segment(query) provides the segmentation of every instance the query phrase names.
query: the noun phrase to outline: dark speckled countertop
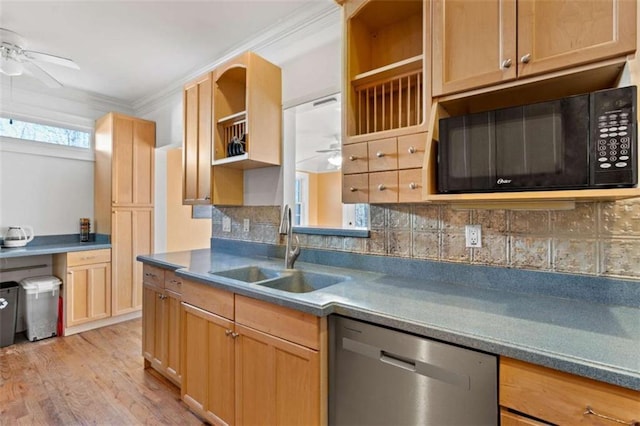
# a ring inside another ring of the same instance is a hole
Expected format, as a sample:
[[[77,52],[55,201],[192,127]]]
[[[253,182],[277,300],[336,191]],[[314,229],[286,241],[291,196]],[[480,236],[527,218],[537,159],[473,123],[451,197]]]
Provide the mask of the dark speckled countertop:
[[[296,262],[296,269],[350,276],[350,280],[308,293],[291,293],[220,277],[209,273],[250,265],[282,269],[283,259],[266,256],[257,256],[249,250],[228,251],[207,249],[182,252],[139,256],[138,260],[158,266],[177,270],[178,275],[231,291],[321,316],[340,314],[494,354],[507,356],[640,391],[640,308],[635,300],[628,304],[615,304],[608,300],[593,302],[589,297],[569,298],[546,292],[517,291],[517,285],[504,288],[494,281],[526,281],[518,271],[500,269],[496,271],[473,267],[436,263],[414,266],[415,271],[405,274],[365,270],[359,264],[387,262],[398,263],[398,259],[330,252],[324,257],[338,256],[345,260],[331,263],[349,263],[354,268],[342,268],[307,262]],[[598,287],[589,278],[547,273],[535,275],[530,280],[548,280],[556,287],[555,281],[563,280],[569,288],[574,282],[584,282],[586,287]],[[605,300],[613,292],[622,292],[621,297],[637,296],[640,283],[611,281]],[[472,283],[446,278],[453,276],[465,277],[469,273],[478,275],[477,282]]]

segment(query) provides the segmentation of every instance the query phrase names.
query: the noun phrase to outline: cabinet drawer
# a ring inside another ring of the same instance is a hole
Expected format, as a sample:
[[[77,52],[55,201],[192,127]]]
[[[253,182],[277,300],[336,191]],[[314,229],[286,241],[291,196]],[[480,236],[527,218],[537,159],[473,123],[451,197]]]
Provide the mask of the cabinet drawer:
[[[587,407],[591,407],[594,412],[627,422],[640,419],[640,392],[635,391],[558,371],[507,358],[500,358],[500,405],[554,424],[578,424],[599,425],[607,423],[593,414],[585,414]]]
[[[407,170],[399,170],[398,174],[399,192],[399,203],[414,202],[422,201],[422,169],[411,169]]]
[[[342,169],[344,174],[365,173],[368,171],[368,162],[367,143],[359,143],[357,144],[345,145],[342,147],[343,163]]]
[[[146,264],[143,264],[143,284],[151,285],[160,289],[164,288],[164,274],[165,270],[161,268]]]
[[[369,171],[374,172],[392,170],[397,170],[398,166],[398,155],[396,138],[391,138],[368,142],[368,155]]]
[[[182,300],[186,303],[220,316],[232,320],[234,319],[234,297],[233,293],[225,290],[218,289],[214,287],[188,280],[182,280]]]
[[[94,250],[71,252],[67,253],[67,266],[70,267],[91,264],[103,263],[107,263],[111,261],[111,249],[101,249],[99,250]]]
[[[364,173],[363,174],[343,175],[342,186],[342,199],[344,203],[369,203],[369,198],[368,194],[369,188],[369,181],[368,174]]]
[[[403,169],[422,168],[424,160],[425,149],[427,137],[427,132],[412,135],[402,136],[398,137],[397,145],[398,155],[398,168]]]
[[[177,276],[174,271],[165,270],[164,277],[164,288],[172,291],[181,295],[182,291],[182,278]]]
[[[398,203],[398,171],[390,171],[386,172],[371,173],[369,176],[369,203]]]
[[[500,426],[549,426],[549,424],[519,415],[502,408],[500,415]]]
[[[235,294],[235,322],[263,332],[316,350],[320,349],[320,318],[310,314]]]

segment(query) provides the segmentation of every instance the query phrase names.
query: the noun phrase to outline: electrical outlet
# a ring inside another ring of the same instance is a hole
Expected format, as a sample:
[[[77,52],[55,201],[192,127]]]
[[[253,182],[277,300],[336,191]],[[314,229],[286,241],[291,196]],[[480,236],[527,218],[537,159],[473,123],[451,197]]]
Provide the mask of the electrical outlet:
[[[245,218],[243,222],[243,231],[244,233],[248,233],[250,230],[250,219],[246,218]]]
[[[223,217],[222,224],[222,231],[225,232],[231,232],[231,219],[228,217]]]
[[[482,247],[481,236],[481,225],[465,225],[466,248],[478,248]]]

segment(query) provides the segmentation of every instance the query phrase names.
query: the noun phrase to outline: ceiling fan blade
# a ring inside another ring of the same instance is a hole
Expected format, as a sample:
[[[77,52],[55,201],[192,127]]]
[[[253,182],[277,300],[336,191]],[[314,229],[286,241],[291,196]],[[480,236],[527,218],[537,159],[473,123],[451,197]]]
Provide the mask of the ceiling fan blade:
[[[47,86],[53,88],[60,88],[64,86],[61,83],[39,66],[37,64],[30,62],[24,62],[23,64],[26,71],[34,77],[41,81]]]
[[[24,50],[23,53],[25,57],[31,60],[36,61],[47,62],[61,66],[76,69],[80,69],[78,65],[74,61],[70,59],[58,56],[45,53],[27,50]]]

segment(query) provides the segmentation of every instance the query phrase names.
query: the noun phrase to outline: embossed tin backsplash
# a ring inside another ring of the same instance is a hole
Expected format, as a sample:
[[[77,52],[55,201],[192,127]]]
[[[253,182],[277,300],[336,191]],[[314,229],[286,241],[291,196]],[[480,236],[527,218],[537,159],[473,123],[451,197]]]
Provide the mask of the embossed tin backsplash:
[[[299,235],[301,246],[390,256],[508,267],[513,268],[550,271],[640,279],[640,199],[629,201],[576,203],[576,210],[560,211],[453,210],[450,205],[404,204],[371,206],[371,238],[359,238],[312,235]],[[281,240],[278,231],[280,207],[233,207],[213,209],[212,237],[279,244]],[[472,223],[482,225],[482,248],[465,248],[464,226]],[[222,219],[225,215],[230,217],[232,225],[231,233],[222,232]],[[245,217],[250,219],[251,227],[248,233],[243,232],[242,224]]]

